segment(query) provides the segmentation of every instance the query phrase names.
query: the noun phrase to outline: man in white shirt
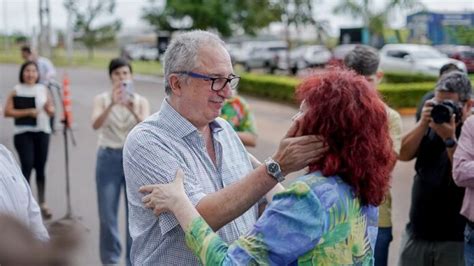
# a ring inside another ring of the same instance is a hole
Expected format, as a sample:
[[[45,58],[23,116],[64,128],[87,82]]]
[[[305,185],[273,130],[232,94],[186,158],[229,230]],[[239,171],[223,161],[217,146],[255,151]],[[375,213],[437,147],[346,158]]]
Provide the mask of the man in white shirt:
[[[43,223],[40,209],[31,192],[29,185],[23,175],[19,166],[11,152],[3,145],[0,144],[0,214],[3,214],[15,217],[32,231],[35,237],[41,241],[45,242],[49,240],[49,235]],[[2,108],[0,104],[0,115]]]
[[[27,61],[33,61],[37,63],[39,70],[40,78],[39,83],[43,84],[47,86],[48,86],[49,82],[56,77],[56,72],[55,68],[53,64],[49,59],[44,57],[38,56],[36,52],[31,49],[31,47],[27,46],[23,46],[21,49],[22,58]]]

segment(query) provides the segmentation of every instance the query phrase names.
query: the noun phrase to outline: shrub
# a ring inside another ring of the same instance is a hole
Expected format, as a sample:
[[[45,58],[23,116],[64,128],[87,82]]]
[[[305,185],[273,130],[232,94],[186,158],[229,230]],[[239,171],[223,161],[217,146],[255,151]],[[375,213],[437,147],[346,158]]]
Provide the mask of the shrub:
[[[281,76],[261,75],[249,74],[241,75],[241,79],[239,85],[239,91],[247,94],[257,96],[268,99],[287,102],[294,103],[294,92],[295,88],[300,81],[299,79]]]
[[[399,73],[384,73],[383,83],[407,83],[428,82],[434,82],[438,81],[436,76],[431,76],[420,74]]]
[[[270,100],[282,101],[295,104],[294,95],[295,88],[300,81],[300,80],[290,77],[265,75],[243,74],[239,86],[239,91],[245,94],[257,96]],[[434,82],[419,82],[415,83],[395,84],[384,83],[379,85],[379,90],[383,98],[391,107],[395,108],[416,107],[419,101],[425,93],[433,89],[435,84]]]
[[[433,82],[420,82],[416,83],[394,84],[389,84],[385,83],[378,86],[378,88],[382,97],[387,104],[393,108],[399,108],[416,107],[421,99],[425,93],[434,89],[435,83]]]

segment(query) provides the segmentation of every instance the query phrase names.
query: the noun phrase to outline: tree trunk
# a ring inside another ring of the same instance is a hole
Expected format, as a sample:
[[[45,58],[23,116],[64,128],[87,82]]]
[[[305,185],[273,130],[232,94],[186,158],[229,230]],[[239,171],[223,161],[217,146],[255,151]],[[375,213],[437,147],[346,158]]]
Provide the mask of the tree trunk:
[[[395,29],[395,31],[394,29],[395,33],[398,43],[403,43],[402,37],[399,29]]]
[[[290,55],[291,43],[289,29],[290,26],[288,22],[286,23],[285,24],[285,40],[287,44],[287,48],[285,54],[286,56],[285,61],[286,59],[287,68],[290,74],[291,72],[291,68],[292,68],[291,64]]]
[[[94,58],[94,52],[93,47],[89,47],[87,48],[88,50],[88,59],[91,60]]]

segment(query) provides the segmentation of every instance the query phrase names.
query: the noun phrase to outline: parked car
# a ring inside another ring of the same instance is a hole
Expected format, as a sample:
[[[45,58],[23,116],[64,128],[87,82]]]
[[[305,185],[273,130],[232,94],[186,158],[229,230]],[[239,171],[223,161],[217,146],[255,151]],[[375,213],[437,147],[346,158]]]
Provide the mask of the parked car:
[[[132,44],[124,47],[123,52],[125,55],[129,60],[142,60],[144,61],[159,60],[159,52],[157,47],[152,45],[142,44]]]
[[[386,72],[392,72],[422,74],[432,76],[438,76],[440,68],[447,63],[451,63],[455,64],[464,71],[466,71],[466,65],[462,62],[448,57],[429,45],[407,44],[387,44],[382,48],[380,53],[381,57],[380,64],[381,69]]]
[[[452,45],[442,45],[434,47],[437,49],[441,52],[445,54],[449,57],[463,62],[466,66],[468,73],[474,73],[474,47],[470,46]]]
[[[245,70],[249,72],[254,69],[264,69],[270,73],[274,73],[274,72],[278,67],[279,58],[282,51],[287,51],[287,46],[285,42],[263,42],[259,44],[252,47],[249,52],[244,63]]]
[[[292,74],[296,74],[300,70],[312,67],[320,66],[324,66],[331,58],[332,54],[325,46],[319,45],[304,45],[306,46],[301,46],[294,49],[289,52],[289,59],[290,63],[288,68],[288,59],[284,54],[280,54],[279,57],[278,68],[281,69],[290,70]]]

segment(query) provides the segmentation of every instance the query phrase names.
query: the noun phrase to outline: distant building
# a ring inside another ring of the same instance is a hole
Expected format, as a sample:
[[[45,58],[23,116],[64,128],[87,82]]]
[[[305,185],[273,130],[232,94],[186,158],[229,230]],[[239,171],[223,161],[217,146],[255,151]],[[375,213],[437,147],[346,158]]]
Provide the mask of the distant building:
[[[455,32],[458,27],[463,27],[472,28],[474,25],[474,12],[452,12],[440,13],[425,11],[423,11],[407,16],[407,27],[410,31],[409,42],[423,43],[436,45],[443,44],[458,44],[458,41]]]
[[[357,28],[340,28],[339,41],[339,45],[350,44],[363,44],[372,46],[377,48],[381,48],[385,43],[383,36],[378,35],[370,33],[368,29],[364,27],[359,27]]]

